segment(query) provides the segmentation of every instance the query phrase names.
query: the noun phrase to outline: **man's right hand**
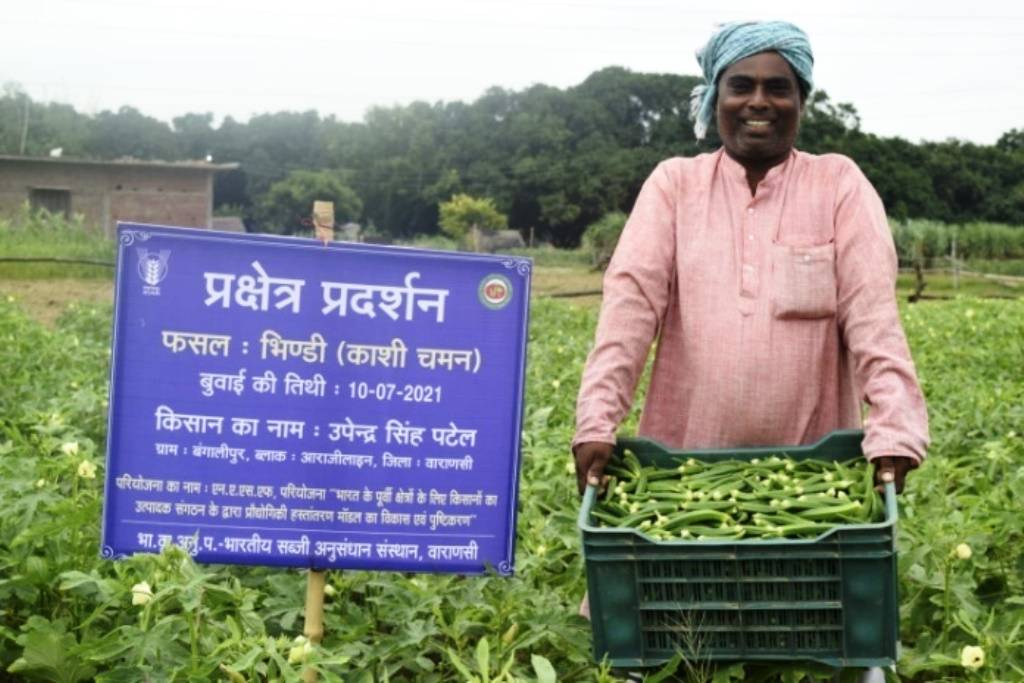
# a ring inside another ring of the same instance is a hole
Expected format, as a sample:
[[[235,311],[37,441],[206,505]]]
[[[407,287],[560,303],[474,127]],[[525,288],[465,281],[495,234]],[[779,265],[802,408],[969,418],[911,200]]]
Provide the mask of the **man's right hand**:
[[[579,490],[581,495],[588,484],[596,486],[600,486],[604,480],[603,475],[605,467],[612,457],[615,445],[602,442],[585,442],[576,445],[573,450]]]

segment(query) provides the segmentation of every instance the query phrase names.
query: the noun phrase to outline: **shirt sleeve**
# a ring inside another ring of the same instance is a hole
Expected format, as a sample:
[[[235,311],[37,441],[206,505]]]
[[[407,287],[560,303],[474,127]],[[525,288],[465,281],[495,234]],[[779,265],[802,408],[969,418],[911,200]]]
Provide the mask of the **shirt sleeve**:
[[[675,260],[675,185],[668,169],[669,162],[664,162],[655,169],[642,187],[604,276],[602,305],[593,347],[586,362],[577,401],[575,445],[591,441],[614,443],[616,430],[632,405],[636,387],[651,345],[663,321],[669,300]]]
[[[926,408],[899,316],[895,291],[898,264],[891,232],[881,200],[870,183],[852,161],[848,160],[840,175],[835,213],[836,269],[838,296],[838,322],[843,340],[852,356],[858,399],[869,404],[863,449],[868,460],[883,456],[907,456],[919,463],[924,459],[929,440]]]

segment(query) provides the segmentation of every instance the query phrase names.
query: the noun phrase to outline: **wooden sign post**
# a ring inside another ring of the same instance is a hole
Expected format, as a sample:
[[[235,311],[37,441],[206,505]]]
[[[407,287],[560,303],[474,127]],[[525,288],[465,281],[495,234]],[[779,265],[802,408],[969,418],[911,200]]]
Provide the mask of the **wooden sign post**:
[[[333,202],[316,200],[314,203],[313,210],[313,220],[315,235],[316,238],[321,240],[325,245],[334,239],[334,229],[335,219]]]
[[[304,625],[304,633],[309,643],[315,646],[321,642],[324,632],[324,604],[326,571],[309,570],[307,577],[307,583]],[[307,667],[302,673],[303,683],[314,683],[317,679],[317,673],[315,669]]]
[[[304,626],[304,634],[310,643],[315,646],[321,642],[324,632],[324,603],[326,571],[309,570],[307,577],[307,583]],[[316,200],[313,206],[313,220],[315,236],[326,245],[334,239],[334,211],[333,202]],[[314,683],[317,679],[317,672],[311,668],[306,668],[302,675],[304,683]]]

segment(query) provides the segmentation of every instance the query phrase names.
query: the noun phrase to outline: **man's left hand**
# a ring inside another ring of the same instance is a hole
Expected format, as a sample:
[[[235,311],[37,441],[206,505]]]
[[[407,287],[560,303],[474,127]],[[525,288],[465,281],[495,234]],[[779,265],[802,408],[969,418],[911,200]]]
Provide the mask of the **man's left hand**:
[[[918,466],[914,459],[906,456],[883,456],[873,460],[874,468],[874,480],[876,491],[883,494],[885,482],[894,482],[897,495],[904,490],[906,475]]]

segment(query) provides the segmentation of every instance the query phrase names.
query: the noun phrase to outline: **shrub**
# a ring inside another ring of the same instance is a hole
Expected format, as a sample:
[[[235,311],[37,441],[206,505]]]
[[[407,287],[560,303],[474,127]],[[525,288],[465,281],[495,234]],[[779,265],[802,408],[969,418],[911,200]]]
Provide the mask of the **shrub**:
[[[441,229],[448,235],[457,240],[463,240],[474,227],[483,232],[492,232],[507,227],[507,217],[498,210],[493,199],[472,197],[466,194],[455,194],[450,200],[439,205],[439,221]]]
[[[598,221],[588,226],[582,237],[582,246],[585,252],[589,254],[591,265],[596,269],[604,269],[610,260],[627,219],[626,213],[618,212],[610,212],[601,217]]]

